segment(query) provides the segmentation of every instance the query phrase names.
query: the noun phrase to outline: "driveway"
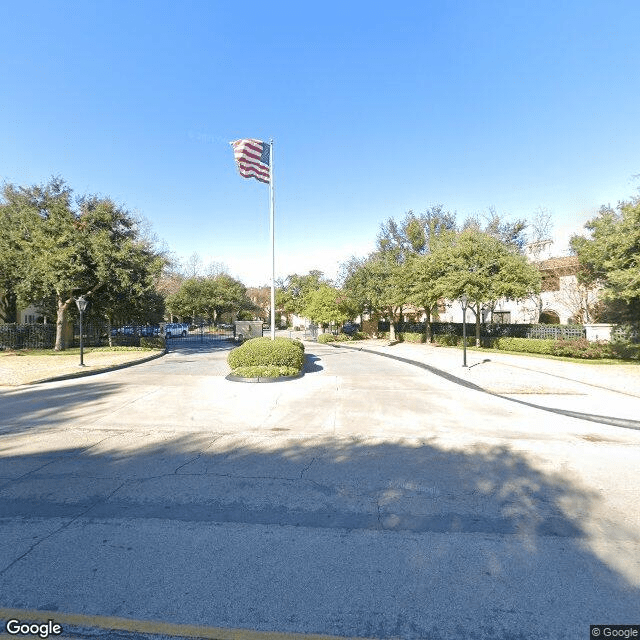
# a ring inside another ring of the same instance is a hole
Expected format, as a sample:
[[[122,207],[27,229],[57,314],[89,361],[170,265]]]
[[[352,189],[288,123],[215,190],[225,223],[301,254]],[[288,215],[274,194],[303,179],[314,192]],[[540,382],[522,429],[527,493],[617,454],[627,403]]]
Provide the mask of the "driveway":
[[[458,384],[427,370],[374,354],[309,344],[306,376],[287,383],[251,385],[226,381],[225,349],[184,349],[133,368],[70,381],[2,391],[0,521],[4,543],[0,549],[0,604],[7,609],[56,611],[62,620],[80,613],[89,627],[97,615],[140,621],[199,626],[204,637],[221,637],[222,629],[382,638],[585,638],[590,624],[635,622],[640,608],[640,434],[626,415],[627,428],[537,408],[544,400],[524,403]],[[575,390],[616,414],[616,394],[611,391]]]

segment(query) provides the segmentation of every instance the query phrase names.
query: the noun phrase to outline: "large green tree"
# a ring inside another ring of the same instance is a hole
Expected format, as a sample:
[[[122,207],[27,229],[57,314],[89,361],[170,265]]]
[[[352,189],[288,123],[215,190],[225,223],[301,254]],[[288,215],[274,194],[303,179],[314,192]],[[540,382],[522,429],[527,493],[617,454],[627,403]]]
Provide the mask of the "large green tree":
[[[585,284],[603,286],[603,299],[609,303],[612,320],[623,321],[640,322],[640,196],[629,201],[620,203],[617,208],[603,207],[597,216],[587,222],[584,227],[590,232],[590,237],[574,236],[571,240],[571,247],[576,252],[582,268],[578,278]]]
[[[284,279],[277,283],[276,296],[276,308],[289,314],[303,315],[304,310],[308,303],[308,298],[311,293],[317,290],[323,285],[331,286],[332,284],[330,280],[324,277],[323,271],[313,270],[305,275],[291,274]]]
[[[508,245],[492,235],[470,228],[459,233],[452,245],[441,247],[434,255],[441,265],[446,265],[437,282],[442,296],[451,300],[459,300],[463,295],[467,298],[469,308],[474,312],[476,323],[476,345],[480,347],[480,328],[483,310],[491,309],[500,298],[522,299],[540,290],[540,271],[523,257],[513,245]]]
[[[302,312],[304,316],[324,326],[328,325],[332,323],[341,324],[350,317],[353,311],[348,299],[341,291],[336,288],[323,283],[319,288],[314,291],[310,292],[306,298],[306,304]]]
[[[403,308],[408,302],[410,295],[410,282],[407,262],[400,261],[398,251],[374,251],[368,258],[360,260],[352,258],[343,279],[343,291],[350,300],[352,308],[356,311],[362,312],[366,310],[372,315],[378,313],[388,318],[390,323],[390,339],[395,341],[397,324],[401,317]]]
[[[176,292],[167,297],[166,304],[168,311],[173,315],[194,320],[199,317],[211,321],[217,321],[222,313],[229,312],[237,312],[254,308],[247,294],[246,287],[239,281],[225,273],[221,273],[214,277],[190,278],[183,281]]]
[[[441,293],[438,281],[442,271],[438,269],[439,261],[430,257],[441,247],[450,245],[456,233],[456,214],[444,209],[443,205],[435,205],[418,214],[410,210],[400,223],[391,218],[382,224],[377,240],[378,250],[387,257],[387,264],[396,264],[406,279],[407,295],[405,302],[425,311],[425,334],[430,340],[431,320],[436,310]]]
[[[15,250],[12,259],[13,276],[18,280],[15,289],[18,301],[23,305],[53,298],[54,302],[57,328],[55,350],[65,349],[64,328],[68,312],[78,297],[83,296],[105,311],[118,302],[119,296],[126,296],[128,301],[147,295],[154,286],[163,264],[163,258],[143,236],[139,222],[127,211],[109,198],[90,196],[73,201],[71,189],[60,178],[53,178],[47,184],[30,187],[5,186],[3,216],[13,226],[10,233]]]

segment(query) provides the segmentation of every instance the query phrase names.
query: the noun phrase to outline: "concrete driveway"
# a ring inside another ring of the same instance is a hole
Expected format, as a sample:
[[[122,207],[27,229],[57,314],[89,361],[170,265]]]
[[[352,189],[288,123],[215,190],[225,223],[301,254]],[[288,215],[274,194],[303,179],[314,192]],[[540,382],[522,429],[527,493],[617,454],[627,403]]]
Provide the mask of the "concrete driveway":
[[[170,624],[196,625],[203,637],[223,637],[226,629],[375,638],[588,638],[589,624],[635,622],[640,608],[640,435],[633,418],[633,398],[586,386],[572,391],[612,415],[624,405],[623,426],[575,417],[569,412],[540,410],[545,398],[502,398],[451,381],[426,370],[374,354],[307,344],[307,374],[301,379],[279,384],[248,385],[226,381],[225,348],[179,350],[144,365],[83,379],[1,391],[0,483],[0,605],[6,609],[53,611],[70,628],[77,613],[96,636],[105,625],[95,616],[111,616],[130,621],[129,630],[142,633],[142,621],[158,621],[157,633],[178,634]]]

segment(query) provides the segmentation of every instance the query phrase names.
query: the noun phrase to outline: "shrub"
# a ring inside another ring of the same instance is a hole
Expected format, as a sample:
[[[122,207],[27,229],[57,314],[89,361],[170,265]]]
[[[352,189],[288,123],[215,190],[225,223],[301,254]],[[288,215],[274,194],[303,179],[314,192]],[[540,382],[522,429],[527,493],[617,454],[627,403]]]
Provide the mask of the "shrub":
[[[425,338],[424,334],[420,333],[412,332],[407,332],[399,334],[400,340],[405,342],[412,343],[425,343]]]
[[[153,336],[149,337],[140,337],[140,347],[148,349],[166,349],[166,342],[164,337],[160,336]]]
[[[334,342],[336,341],[336,336],[330,333],[324,333],[319,335],[317,339],[318,343],[325,344],[325,343]]]
[[[294,376],[300,373],[300,371],[294,367],[270,365],[257,365],[255,366],[249,366],[239,367],[233,370],[233,375],[246,378],[271,378],[289,376]]]
[[[570,340],[562,339],[555,341],[553,348],[553,355],[585,359],[601,359],[606,357],[609,353],[606,343],[601,341],[591,342],[584,338]]]
[[[444,346],[457,346],[461,341],[461,337],[453,334],[437,334],[433,336],[434,342],[439,345]]]
[[[613,358],[628,359],[633,359],[637,360],[640,359],[640,344],[634,344],[617,341],[613,341],[607,345],[607,350],[609,357]]]
[[[304,360],[304,345],[298,340],[292,340],[287,338],[279,337],[272,340],[268,337],[259,337],[247,341],[242,345],[232,350],[228,357],[228,363],[235,375],[237,370],[244,367],[284,367],[288,369],[295,369],[296,373],[302,371]],[[246,377],[257,377],[255,376],[242,376]],[[289,373],[284,375],[293,375]]]
[[[496,338],[492,347],[501,350],[550,355],[554,355],[554,345],[556,341],[552,339],[516,338],[505,338]]]

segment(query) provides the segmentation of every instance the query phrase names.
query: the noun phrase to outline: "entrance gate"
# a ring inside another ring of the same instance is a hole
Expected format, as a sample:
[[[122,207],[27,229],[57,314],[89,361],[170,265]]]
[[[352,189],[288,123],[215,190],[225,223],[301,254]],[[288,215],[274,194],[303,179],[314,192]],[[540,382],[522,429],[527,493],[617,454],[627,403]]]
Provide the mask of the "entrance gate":
[[[172,336],[166,339],[166,347],[168,351],[186,347],[198,348],[200,346],[205,347],[222,346],[226,344],[232,345],[235,337],[233,329],[231,325],[222,325],[218,326],[202,324],[198,326],[190,328],[186,335],[178,335]]]

